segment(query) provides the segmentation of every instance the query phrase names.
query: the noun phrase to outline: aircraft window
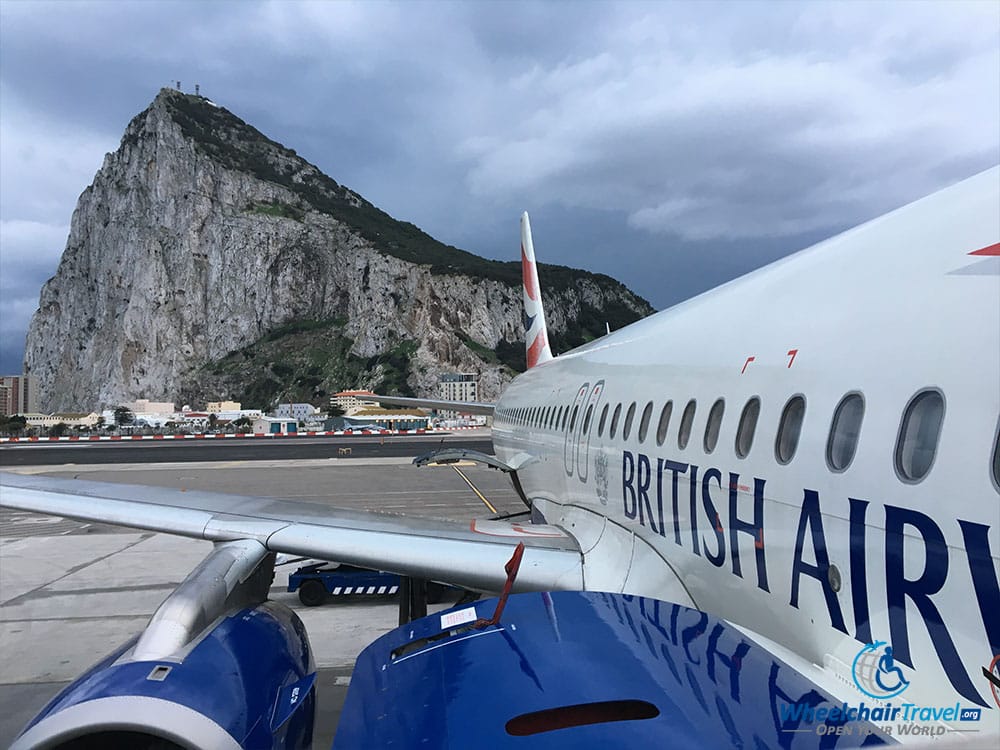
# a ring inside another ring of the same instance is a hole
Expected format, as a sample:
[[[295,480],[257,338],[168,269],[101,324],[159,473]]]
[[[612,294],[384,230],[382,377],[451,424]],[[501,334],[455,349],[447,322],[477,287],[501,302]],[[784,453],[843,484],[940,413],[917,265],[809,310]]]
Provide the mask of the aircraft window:
[[[653,406],[652,400],[645,407],[641,417],[638,436],[638,439],[640,443],[645,441],[647,434]]]
[[[834,415],[827,446],[827,464],[833,471],[843,471],[849,466],[855,455],[864,413],[864,401],[860,393],[850,393],[843,398],[836,408]]]
[[[622,431],[622,439],[626,441],[629,437],[636,408],[636,403],[632,402],[627,411]]]
[[[609,433],[609,438],[614,438],[616,433],[621,412],[622,403],[617,404],[613,413]]]
[[[565,407],[563,413],[560,425],[560,429],[564,431],[566,427],[566,425],[570,410],[569,407]]]
[[[590,428],[593,409],[593,404],[589,404],[587,409],[582,430],[583,434],[588,434]]]
[[[543,426],[547,428],[551,428],[552,420],[554,409],[552,406],[548,406],[545,410],[543,421]]]
[[[788,464],[795,455],[800,437],[805,411],[805,399],[798,395],[791,398],[784,407],[780,421],[775,446],[775,452],[776,460],[782,464]]]
[[[928,474],[933,463],[940,434],[944,413],[944,398],[938,390],[924,390],[911,399],[904,412],[896,445],[895,460],[897,471],[904,481],[919,482]]]
[[[685,449],[689,441],[691,431],[696,408],[696,399],[691,399],[686,406],[682,416],[678,434],[678,448]]]
[[[672,411],[672,401],[668,400],[661,411],[658,425],[656,438],[657,446],[661,446],[665,440]]]
[[[605,404],[602,410],[598,426],[598,437],[602,437],[605,426],[609,407],[609,404]]]
[[[760,410],[760,399],[756,397],[752,397],[746,404],[741,415],[736,438],[736,452],[739,458],[745,458],[748,454],[752,446]]]
[[[724,413],[725,405],[724,399],[719,398],[714,403],[710,410],[707,422],[703,442],[705,453],[712,453],[718,442],[722,418]]]
[[[572,415],[570,421],[570,432],[574,432],[576,421],[578,415],[579,405],[575,405],[572,411]]]

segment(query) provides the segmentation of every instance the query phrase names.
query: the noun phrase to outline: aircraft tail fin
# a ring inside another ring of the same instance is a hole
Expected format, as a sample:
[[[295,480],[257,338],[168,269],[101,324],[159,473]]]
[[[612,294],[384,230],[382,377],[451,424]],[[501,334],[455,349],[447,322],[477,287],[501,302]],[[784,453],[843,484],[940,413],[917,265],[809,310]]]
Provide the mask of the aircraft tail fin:
[[[541,296],[528,214],[524,212],[521,218],[521,257],[522,267],[525,339],[527,367],[530,368],[552,359],[553,355],[551,351]]]

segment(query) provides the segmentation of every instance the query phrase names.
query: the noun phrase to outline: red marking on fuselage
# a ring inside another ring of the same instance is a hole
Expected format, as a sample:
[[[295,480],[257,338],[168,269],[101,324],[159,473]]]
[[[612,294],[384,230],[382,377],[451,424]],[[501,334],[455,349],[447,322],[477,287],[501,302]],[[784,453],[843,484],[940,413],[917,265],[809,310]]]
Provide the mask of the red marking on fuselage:
[[[744,365],[741,371],[741,374],[744,374],[749,364],[755,360],[755,356],[751,356],[746,359],[746,360]]]
[[[792,349],[787,352],[787,356],[791,356],[787,366],[790,369],[798,352],[798,349]]]
[[[537,297],[535,290],[536,286],[535,268],[533,263],[527,259],[522,244],[521,249],[522,259],[522,269],[523,285],[526,293],[531,300],[536,301]]]
[[[995,244],[991,245],[969,253],[969,255],[976,256],[993,256],[1000,257],[1000,242]]]

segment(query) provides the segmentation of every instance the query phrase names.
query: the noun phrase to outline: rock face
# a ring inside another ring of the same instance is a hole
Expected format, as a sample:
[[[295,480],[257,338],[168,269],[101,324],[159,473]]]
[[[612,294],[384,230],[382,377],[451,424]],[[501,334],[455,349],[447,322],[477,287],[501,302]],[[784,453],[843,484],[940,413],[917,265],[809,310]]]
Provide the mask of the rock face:
[[[296,321],[335,321],[353,356],[370,359],[407,343],[406,390],[425,395],[436,394],[438,374],[455,370],[480,373],[480,398],[495,399],[513,372],[492,354],[523,339],[519,264],[487,261],[433,240],[411,224],[399,223],[304,160],[208,100],[166,89],[128,125],[118,150],[108,156],[74,211],[69,238],[56,275],[45,284],[28,333],[24,367],[38,377],[40,402],[48,410],[89,409],[143,397],[158,400],[240,397],[240,385],[229,380],[230,393],[203,392],[206,367]],[[564,347],[601,334],[592,319],[599,310],[615,327],[652,312],[648,304],[608,277],[557,267],[541,267],[547,317],[554,338],[562,334]],[[313,379],[332,389],[358,386],[319,371]]]

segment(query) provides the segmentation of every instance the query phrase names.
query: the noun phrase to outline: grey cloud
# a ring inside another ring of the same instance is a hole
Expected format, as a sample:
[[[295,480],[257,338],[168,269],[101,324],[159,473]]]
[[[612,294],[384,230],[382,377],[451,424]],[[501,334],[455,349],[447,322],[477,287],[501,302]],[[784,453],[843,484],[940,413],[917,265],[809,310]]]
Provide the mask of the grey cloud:
[[[63,228],[106,151],[115,148],[126,123],[174,78],[203,92],[385,209],[450,243],[491,257],[512,258],[516,254],[518,213],[531,209],[540,260],[609,272],[661,307],[1000,161],[1000,8],[994,3],[354,3],[0,3],[0,215],[7,234],[2,249],[5,299],[36,300],[42,281],[51,273],[64,237],[36,263],[36,241],[8,233],[17,220]],[[4,329],[0,363],[9,368],[17,334],[15,322]],[[27,319],[22,307],[4,309],[4,321]]]

